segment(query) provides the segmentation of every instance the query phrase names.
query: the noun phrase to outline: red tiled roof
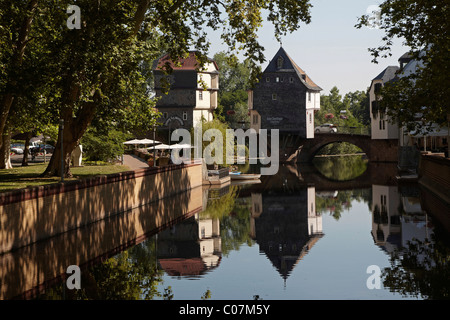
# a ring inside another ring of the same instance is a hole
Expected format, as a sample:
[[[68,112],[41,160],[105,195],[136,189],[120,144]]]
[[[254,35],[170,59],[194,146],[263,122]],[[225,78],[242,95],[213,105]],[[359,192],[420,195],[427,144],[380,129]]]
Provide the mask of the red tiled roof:
[[[176,65],[174,63],[170,58],[169,54],[167,54],[161,57],[158,61],[157,65],[155,69],[161,70],[162,69],[164,65],[168,63],[173,70],[197,70],[200,66],[198,61],[196,57],[196,51],[190,51],[189,54],[187,58],[182,58],[178,60],[180,63]],[[219,68],[218,67],[214,60],[208,58],[210,62],[214,63],[214,64],[217,70]]]

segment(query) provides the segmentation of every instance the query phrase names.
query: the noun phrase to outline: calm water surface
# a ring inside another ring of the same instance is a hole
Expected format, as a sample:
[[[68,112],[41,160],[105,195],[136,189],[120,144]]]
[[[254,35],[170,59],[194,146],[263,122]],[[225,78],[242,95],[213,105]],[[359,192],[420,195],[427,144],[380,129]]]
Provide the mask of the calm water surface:
[[[415,184],[399,185],[389,171],[379,167],[371,168],[360,158],[337,158],[333,159],[317,159],[314,167],[281,167],[278,176],[262,177],[261,184],[233,185],[207,191],[208,200],[206,209],[171,227],[150,236],[144,241],[82,271],[82,289],[75,292],[66,290],[63,282],[45,288],[34,298],[43,299],[146,299],[176,299],[199,300],[203,298],[214,299],[281,299],[286,300],[309,299],[439,299],[449,298],[449,232],[421,201],[424,190]],[[369,289],[370,284],[375,285],[375,289]]]

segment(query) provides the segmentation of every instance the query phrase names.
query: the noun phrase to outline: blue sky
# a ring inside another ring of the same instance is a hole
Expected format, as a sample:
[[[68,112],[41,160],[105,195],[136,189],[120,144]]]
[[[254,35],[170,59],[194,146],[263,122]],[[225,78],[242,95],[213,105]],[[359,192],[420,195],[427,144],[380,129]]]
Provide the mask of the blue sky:
[[[392,52],[393,56],[387,59],[380,59],[379,65],[371,62],[372,58],[367,49],[379,45],[384,34],[381,30],[368,28],[356,29],[354,26],[361,15],[366,14],[367,8],[372,5],[377,5],[382,2],[378,0],[310,0],[313,6],[311,10],[312,22],[308,25],[302,24],[299,30],[283,38],[283,47],[295,62],[323,89],[322,94],[328,94],[332,86],[337,86],[341,94],[358,90],[366,90],[372,80],[385,68],[390,65],[398,65],[398,58],[409,49],[403,46],[400,39],[395,42]],[[263,70],[276,53],[280,46],[274,36],[273,26],[266,20],[259,33],[259,42],[265,49],[266,63],[262,65]],[[212,57],[216,52],[226,49],[215,34],[210,37],[212,44],[210,53]]]

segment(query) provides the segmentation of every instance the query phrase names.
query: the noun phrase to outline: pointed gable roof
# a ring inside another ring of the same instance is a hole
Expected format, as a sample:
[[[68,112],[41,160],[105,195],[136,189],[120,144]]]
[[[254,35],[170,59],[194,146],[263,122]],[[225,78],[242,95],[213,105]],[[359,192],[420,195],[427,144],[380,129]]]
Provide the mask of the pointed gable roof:
[[[395,78],[397,72],[400,68],[396,66],[389,66],[381,72],[378,76],[373,79],[374,80],[380,80],[384,83],[385,83]]]
[[[286,52],[282,46],[280,48],[264,71],[264,73],[269,72],[290,72],[295,71],[302,82],[308,89],[317,91],[321,91],[323,89],[316,84],[312,80],[295,62]],[[282,62],[282,67],[279,66],[279,60],[281,56]]]

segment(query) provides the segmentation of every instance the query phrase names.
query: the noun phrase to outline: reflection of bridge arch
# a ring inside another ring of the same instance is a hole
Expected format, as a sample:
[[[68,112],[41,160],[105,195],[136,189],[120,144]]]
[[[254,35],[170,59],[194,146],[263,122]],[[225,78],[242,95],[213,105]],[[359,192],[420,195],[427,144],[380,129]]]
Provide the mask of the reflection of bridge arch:
[[[282,188],[284,192],[297,190],[305,186],[314,186],[316,191],[331,191],[342,190],[363,189],[370,188],[374,185],[383,185],[392,186],[397,185],[396,174],[397,176],[397,168],[396,164],[390,163],[368,163],[366,171],[361,175],[352,180],[340,181],[330,179],[324,176],[312,165],[303,164],[281,165],[279,174],[272,176],[261,176],[261,183],[252,185],[239,191],[239,197],[249,196],[253,192],[263,193]]]

